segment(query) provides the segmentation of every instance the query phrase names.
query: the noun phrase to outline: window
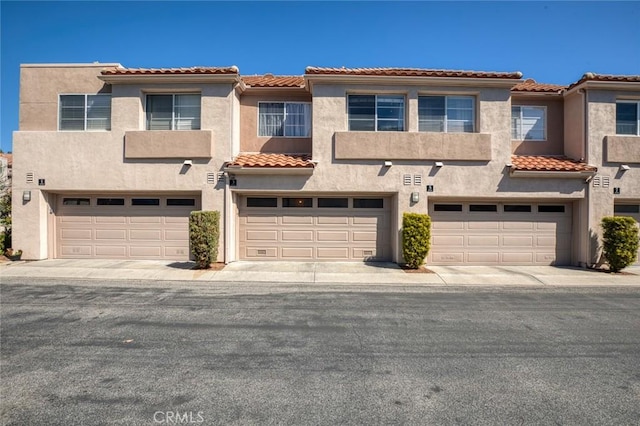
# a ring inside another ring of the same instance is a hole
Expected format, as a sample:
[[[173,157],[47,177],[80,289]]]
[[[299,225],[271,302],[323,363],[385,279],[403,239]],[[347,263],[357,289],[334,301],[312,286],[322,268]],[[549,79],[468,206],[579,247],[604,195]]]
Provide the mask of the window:
[[[348,208],[348,198],[318,198],[318,208]]]
[[[312,198],[283,198],[283,207],[288,208],[311,208],[312,206]]]
[[[248,197],[247,200],[247,207],[277,207],[277,198],[273,197],[265,198],[252,197]]]
[[[460,204],[434,204],[434,211],[447,212],[462,212],[462,205]]]
[[[383,198],[374,198],[370,199],[362,198],[353,198],[353,207],[356,208],[383,208]]]
[[[348,107],[349,131],[404,131],[405,100],[403,95],[348,95]]]
[[[621,135],[640,135],[640,101],[618,101],[616,104],[616,134]]]
[[[565,211],[565,206],[563,205],[539,205],[538,208],[538,212],[543,213],[564,213]]]
[[[504,212],[530,212],[532,211],[531,206],[532,205],[505,205],[503,206]]]
[[[108,206],[106,205],[114,206],[112,205],[120,206],[124,206],[125,202],[124,198],[98,198],[97,201],[97,205],[102,206]]]
[[[451,133],[458,132],[475,132],[475,126],[474,97],[470,96],[419,96],[418,101],[419,127],[419,131],[428,132],[447,132]]]
[[[91,205],[90,204],[90,199],[88,198],[63,198],[63,205],[85,206]]]
[[[472,212],[497,212],[497,205],[487,204],[471,204],[469,207],[469,211]]]
[[[172,198],[168,198],[166,201],[166,205],[169,206],[195,206],[195,199],[189,198],[190,199],[175,198],[177,199]]]
[[[269,137],[273,136],[294,137],[310,137],[311,129],[311,105],[307,103],[269,102],[260,102],[258,106],[259,113],[258,135]]]
[[[640,213],[640,205],[614,205],[614,213],[617,214]]]
[[[173,94],[153,95],[149,94],[146,99],[147,126],[147,130],[200,130],[201,98],[200,94]]]
[[[107,94],[92,95],[86,94],[81,94],[77,95],[60,95],[59,100],[59,129],[66,131],[85,131],[110,130],[111,124],[111,95]]]
[[[159,206],[159,199],[155,198],[134,198],[130,201],[132,201],[132,206]]]
[[[512,139],[517,140],[546,140],[546,108],[541,106],[512,106]]]

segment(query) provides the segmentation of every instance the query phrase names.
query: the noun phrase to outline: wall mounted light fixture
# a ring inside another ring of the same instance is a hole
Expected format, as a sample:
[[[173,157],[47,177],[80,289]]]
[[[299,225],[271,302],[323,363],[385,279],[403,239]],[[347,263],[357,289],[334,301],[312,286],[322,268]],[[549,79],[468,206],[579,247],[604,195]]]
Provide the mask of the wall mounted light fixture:
[[[419,202],[419,192],[412,192],[411,195],[411,202],[415,203]]]
[[[23,191],[22,198],[23,202],[29,202],[31,199],[31,191],[30,191],[26,190],[28,191]]]
[[[393,165],[392,161],[385,161],[384,164],[385,167],[391,167]]]
[[[186,166],[191,166],[193,165],[193,161],[190,159],[186,159],[185,161],[184,159],[183,165]]]
[[[621,164],[619,167],[619,170],[624,172],[625,171],[629,170],[630,169],[629,165],[625,164]]]
[[[442,167],[444,166],[443,162],[437,161],[435,163],[435,167]]]

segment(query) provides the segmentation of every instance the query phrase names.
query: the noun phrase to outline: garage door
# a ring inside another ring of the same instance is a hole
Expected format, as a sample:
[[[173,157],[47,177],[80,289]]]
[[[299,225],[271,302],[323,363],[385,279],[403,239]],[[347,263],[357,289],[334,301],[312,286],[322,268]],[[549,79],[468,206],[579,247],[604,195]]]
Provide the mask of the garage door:
[[[571,261],[571,204],[531,203],[495,203],[483,201],[481,202],[432,202],[429,207],[432,223],[432,246],[428,260],[431,265],[568,265]]]
[[[640,203],[633,204],[629,203],[630,204],[616,204],[614,207],[614,216],[628,216],[633,218],[640,223]],[[638,254],[638,258],[635,265],[640,265],[640,248]]]
[[[382,197],[308,197],[249,196],[240,198],[239,231],[239,250],[241,259],[263,260],[354,261],[387,261],[391,259],[390,240],[390,199]]]
[[[201,207],[198,195],[175,195],[170,196],[144,195],[127,196],[117,195],[59,195],[56,216],[56,254],[58,258],[96,258],[189,260],[188,213]]]

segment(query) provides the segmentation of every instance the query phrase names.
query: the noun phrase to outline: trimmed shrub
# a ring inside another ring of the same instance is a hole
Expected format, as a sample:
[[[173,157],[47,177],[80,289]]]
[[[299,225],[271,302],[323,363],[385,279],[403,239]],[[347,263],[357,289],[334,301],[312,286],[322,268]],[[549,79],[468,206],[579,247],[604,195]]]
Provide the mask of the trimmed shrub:
[[[639,244],[639,232],[637,223],[632,217],[617,216],[615,217],[604,217],[601,222],[603,230],[603,249],[604,255],[612,272],[617,272],[630,265],[636,261]]]
[[[209,268],[211,263],[216,262],[218,254],[220,213],[217,211],[195,211],[190,213],[189,226],[189,235],[192,254],[194,255],[198,268],[203,269]]]
[[[405,262],[410,268],[417,269],[422,265],[429,251],[430,247],[431,219],[427,214],[409,213],[403,213],[402,242],[403,255]]]

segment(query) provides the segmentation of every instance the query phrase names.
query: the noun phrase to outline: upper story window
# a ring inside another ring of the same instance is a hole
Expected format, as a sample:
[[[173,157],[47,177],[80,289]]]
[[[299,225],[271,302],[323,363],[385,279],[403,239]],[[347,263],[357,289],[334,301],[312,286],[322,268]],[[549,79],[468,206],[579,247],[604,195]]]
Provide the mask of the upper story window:
[[[348,95],[348,105],[349,131],[404,131],[405,125],[404,121],[405,111],[405,98],[401,95]]]
[[[474,108],[475,100],[473,96],[419,96],[418,101],[419,131],[434,132],[447,132],[451,133],[466,132],[470,133],[475,131],[475,113]]]
[[[616,134],[621,135],[640,135],[640,101],[618,101],[616,104]]]
[[[286,137],[309,137],[311,133],[311,105],[308,103],[290,102],[259,102],[258,107],[259,122],[258,129],[258,135],[269,137],[277,136]]]
[[[146,98],[147,130],[200,130],[201,103],[201,94],[148,94]]]
[[[540,106],[512,106],[512,118],[511,122],[512,134],[512,139],[517,140],[535,140],[539,141],[546,140],[546,107]]]
[[[99,94],[95,95],[85,94],[74,94],[72,95],[60,95],[59,100],[59,130],[70,131],[81,131],[110,130],[111,126],[111,95],[107,94]]]

